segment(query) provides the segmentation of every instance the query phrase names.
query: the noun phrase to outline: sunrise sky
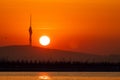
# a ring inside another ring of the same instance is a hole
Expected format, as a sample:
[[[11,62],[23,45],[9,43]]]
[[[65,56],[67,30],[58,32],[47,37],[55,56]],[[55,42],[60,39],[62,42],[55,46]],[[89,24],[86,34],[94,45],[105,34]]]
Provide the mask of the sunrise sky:
[[[42,47],[44,47],[40,45],[39,40],[40,36],[45,35],[49,36],[51,38],[51,42],[49,46],[46,47],[50,48],[66,50],[82,52],[88,53],[101,54],[120,54],[120,1],[118,0],[0,0],[0,46],[15,45],[25,45],[29,44],[28,39],[29,41],[29,35],[28,31],[30,24],[30,15],[32,15],[32,19],[33,39],[33,45]]]

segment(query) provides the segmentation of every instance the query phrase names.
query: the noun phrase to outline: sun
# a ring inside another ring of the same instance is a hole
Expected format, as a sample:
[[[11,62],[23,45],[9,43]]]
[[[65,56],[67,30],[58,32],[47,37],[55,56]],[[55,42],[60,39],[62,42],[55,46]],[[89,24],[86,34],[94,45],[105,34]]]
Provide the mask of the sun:
[[[48,36],[44,35],[43,37],[42,35],[39,39],[39,43],[43,46],[46,46],[50,44],[50,38]]]

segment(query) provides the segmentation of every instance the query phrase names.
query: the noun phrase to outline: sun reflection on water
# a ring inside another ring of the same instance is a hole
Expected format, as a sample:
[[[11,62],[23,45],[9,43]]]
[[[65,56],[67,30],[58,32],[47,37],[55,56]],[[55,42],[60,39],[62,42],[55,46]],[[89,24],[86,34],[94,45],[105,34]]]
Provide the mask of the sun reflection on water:
[[[46,73],[40,73],[38,78],[40,79],[38,80],[50,80],[50,76]]]
[[[39,79],[45,80],[49,80],[51,78],[49,76],[43,75],[44,76],[39,76]]]

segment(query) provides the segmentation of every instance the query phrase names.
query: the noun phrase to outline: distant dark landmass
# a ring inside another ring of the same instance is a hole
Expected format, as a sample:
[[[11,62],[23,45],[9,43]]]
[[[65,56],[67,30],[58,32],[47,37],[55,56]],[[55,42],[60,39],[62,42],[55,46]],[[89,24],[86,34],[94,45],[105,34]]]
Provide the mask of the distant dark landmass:
[[[38,47],[26,46],[7,46],[5,47],[0,47],[0,71],[113,71],[117,72],[120,71],[120,55],[97,55],[82,53],[66,51],[59,50],[53,49],[42,48]]]
[[[120,62],[120,55],[96,55],[84,53],[73,52],[60,50],[52,49],[42,48],[38,47],[26,46],[7,46],[3,47],[0,47],[0,60],[6,60],[11,61],[22,60],[27,61],[25,60],[32,61],[30,60],[35,61],[35,60],[38,61],[48,61],[52,62],[57,61],[66,61],[64,62],[71,61],[87,62]]]

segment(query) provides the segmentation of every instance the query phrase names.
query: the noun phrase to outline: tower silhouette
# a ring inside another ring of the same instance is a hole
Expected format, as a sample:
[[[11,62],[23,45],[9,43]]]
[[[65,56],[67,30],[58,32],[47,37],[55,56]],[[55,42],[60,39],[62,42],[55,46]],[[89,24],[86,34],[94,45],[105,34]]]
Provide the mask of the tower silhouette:
[[[30,22],[29,33],[29,45],[32,46],[32,31],[31,20],[31,15],[30,17]]]

